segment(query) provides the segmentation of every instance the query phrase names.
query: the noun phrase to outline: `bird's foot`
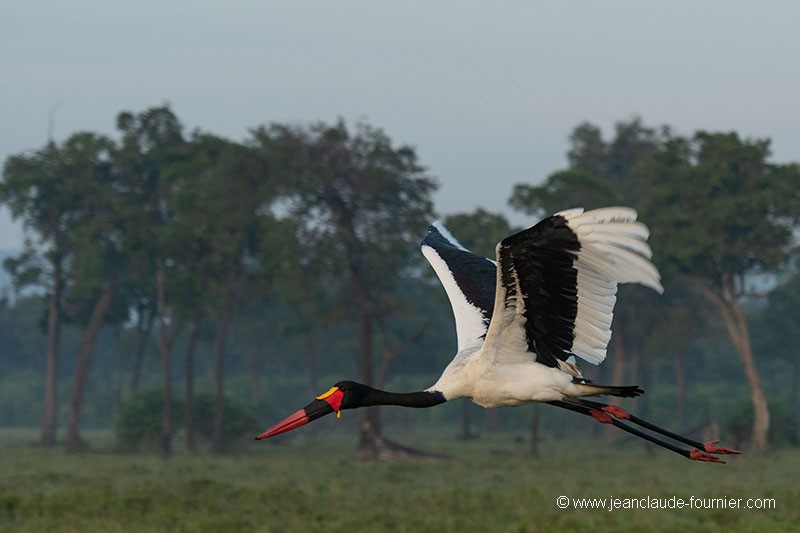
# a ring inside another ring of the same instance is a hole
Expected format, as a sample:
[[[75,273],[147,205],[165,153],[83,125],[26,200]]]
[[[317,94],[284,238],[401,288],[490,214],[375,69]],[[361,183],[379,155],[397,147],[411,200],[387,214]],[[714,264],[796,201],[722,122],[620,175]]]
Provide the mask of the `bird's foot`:
[[[709,454],[704,451],[697,448],[692,448],[689,452],[688,458],[691,460],[711,462],[722,463],[724,464],[725,462],[717,457]]]
[[[734,450],[722,447],[714,446],[721,441],[718,440],[714,441],[704,443],[703,447],[705,452],[716,454],[740,454],[741,452]]]

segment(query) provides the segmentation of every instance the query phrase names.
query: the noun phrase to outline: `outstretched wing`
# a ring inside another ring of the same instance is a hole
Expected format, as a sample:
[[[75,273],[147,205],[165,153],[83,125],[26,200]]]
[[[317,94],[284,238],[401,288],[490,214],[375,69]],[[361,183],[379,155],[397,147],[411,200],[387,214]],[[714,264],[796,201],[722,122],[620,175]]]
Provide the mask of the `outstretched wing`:
[[[496,264],[489,259],[473,253],[463,247],[447,230],[441,223],[436,222],[429,227],[427,235],[421,244],[421,251],[435,271],[446,292],[451,304],[455,319],[459,352],[473,348],[478,348],[483,344],[491,318],[495,299],[495,287],[497,275]]]
[[[651,251],[647,243],[649,232],[646,226],[636,221],[636,212],[630,208],[614,207],[585,212],[581,209],[563,211],[547,218],[530,228],[504,239],[497,247],[498,268],[494,317],[491,322],[484,351],[488,356],[508,360],[533,357],[542,364],[553,367],[575,355],[593,364],[598,364],[605,359],[618,283],[640,283],[662,293],[659,273],[650,261]]]

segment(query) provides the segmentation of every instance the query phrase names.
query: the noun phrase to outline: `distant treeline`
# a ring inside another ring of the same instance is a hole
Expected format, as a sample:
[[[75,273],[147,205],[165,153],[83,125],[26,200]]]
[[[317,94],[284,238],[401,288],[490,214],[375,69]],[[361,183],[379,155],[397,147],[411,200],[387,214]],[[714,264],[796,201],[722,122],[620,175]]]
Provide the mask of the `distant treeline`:
[[[11,156],[4,162],[0,200],[25,227],[26,248],[3,263],[19,293],[0,305],[0,425],[41,423],[44,444],[55,444],[58,427],[66,427],[66,446],[79,449],[81,422],[108,427],[121,404],[150,388],[160,390],[160,449],[168,457],[177,425],[192,439],[198,392],[212,393],[216,407],[202,404],[213,449],[223,449],[227,396],[253,408],[258,419],[269,420],[293,410],[340,378],[355,378],[379,387],[410,388],[430,385],[455,351],[453,322],[445,294],[418,251],[418,243],[436,214],[431,196],[437,187],[410,146],[396,146],[382,130],[366,124],[261,125],[239,142],[202,131],[187,132],[168,105],[118,114],[116,138],[84,131],[31,152]],[[614,384],[638,383],[648,390],[637,408],[670,414],[675,429],[704,428],[762,452],[774,441],[795,442],[799,420],[784,406],[797,404],[800,378],[800,278],[796,270],[798,224],[800,220],[800,165],[771,163],[768,140],[742,139],[735,133],[698,132],[690,137],[677,136],[667,127],[649,128],[636,119],[618,123],[610,140],[594,124],[582,123],[571,133],[567,167],[542,181],[535,177],[509,191],[511,208],[538,217],[570,207],[633,206],[651,229],[651,244],[667,290],[661,298],[637,287],[621,287],[607,364],[586,372]],[[465,246],[491,256],[496,242],[514,230],[502,215],[480,210],[447,216],[445,222]],[[440,412],[461,420],[461,433],[521,426],[517,409],[490,414],[450,406]],[[379,410],[367,410],[361,432],[381,432]],[[396,423],[411,423],[412,417],[394,412]],[[445,415],[432,413],[416,417],[430,421]]]

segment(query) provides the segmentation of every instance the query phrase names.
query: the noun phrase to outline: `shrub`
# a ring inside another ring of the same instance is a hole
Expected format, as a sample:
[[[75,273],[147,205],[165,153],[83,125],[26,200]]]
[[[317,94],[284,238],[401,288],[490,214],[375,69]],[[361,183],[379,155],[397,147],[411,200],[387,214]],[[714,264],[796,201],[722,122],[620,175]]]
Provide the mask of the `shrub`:
[[[256,425],[256,418],[251,409],[239,402],[225,396],[224,403],[223,436],[223,444],[228,446],[245,435],[252,437],[253,429]],[[212,439],[216,417],[216,396],[207,392],[202,392],[195,395],[194,400],[194,413],[195,429],[198,434],[210,441]]]
[[[115,420],[115,435],[120,447],[129,450],[142,449],[157,449],[161,438],[163,394],[162,390],[151,390],[131,397],[121,404]],[[223,444],[228,446],[244,435],[252,436],[253,429],[257,423],[251,409],[238,402],[226,397],[224,405]],[[202,392],[194,396],[194,412],[195,430],[198,435],[210,442],[213,434],[216,417],[216,400],[214,394]],[[185,428],[186,414],[185,401],[173,399],[172,406],[172,432]]]
[[[795,446],[799,444],[797,421],[793,411],[784,401],[769,401],[768,405],[770,414],[769,443],[770,447],[778,448],[786,446]],[[753,421],[752,405],[749,400],[742,400],[732,412],[728,424],[731,432],[741,440],[749,439],[752,431]]]
[[[162,430],[163,391],[157,389],[141,393],[130,397],[120,405],[115,418],[115,436],[121,448],[131,450],[142,448],[149,448],[156,449],[160,441]],[[172,405],[173,422],[172,426],[173,432],[179,427],[183,425],[183,403],[173,398]]]

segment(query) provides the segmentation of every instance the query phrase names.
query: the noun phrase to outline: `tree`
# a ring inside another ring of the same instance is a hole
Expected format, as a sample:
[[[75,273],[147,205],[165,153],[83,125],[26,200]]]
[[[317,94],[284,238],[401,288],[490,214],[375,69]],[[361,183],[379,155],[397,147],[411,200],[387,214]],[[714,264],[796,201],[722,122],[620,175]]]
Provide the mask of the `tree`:
[[[141,303],[149,292],[150,305],[156,309],[156,321],[158,328],[158,345],[162,360],[164,396],[162,416],[162,432],[161,447],[164,458],[172,454],[172,402],[171,355],[172,346],[183,328],[183,321],[169,320],[165,285],[168,281],[166,271],[170,259],[169,252],[170,241],[165,236],[165,226],[172,217],[171,197],[174,185],[164,178],[162,170],[174,160],[183,157],[184,142],[181,123],[168,105],[151,108],[137,114],[122,111],[117,118],[117,128],[122,134],[121,145],[116,154],[115,161],[130,205],[135,205],[137,209],[129,210],[127,222],[129,230],[124,240],[131,262],[137,266],[138,298]]]
[[[759,314],[754,329],[754,348],[758,353],[769,354],[773,359],[783,362],[789,369],[789,391],[785,400],[787,405],[792,406],[800,404],[800,358],[795,347],[800,346],[800,274],[795,273],[791,278],[777,286],[768,293],[766,308]],[[795,409],[793,413],[795,430],[800,434],[800,416]]]
[[[74,449],[79,445],[79,423],[86,373],[96,337],[108,309],[115,284],[112,279],[96,279],[104,269],[119,236],[115,226],[118,203],[115,199],[113,162],[114,142],[107,137],[85,132],[73,134],[60,146],[52,142],[32,156],[13,156],[5,163],[2,199],[9,204],[14,218],[22,218],[26,229],[30,232],[22,255],[8,263],[17,285],[42,284],[48,288],[47,347],[42,442],[49,445],[55,442],[56,418],[56,377],[58,342],[62,311],[66,300],[71,300],[68,311],[75,317],[87,309],[94,309],[84,316],[86,324],[80,346],[68,424],[67,445]],[[44,248],[43,255],[36,250]]]
[[[797,191],[800,184],[800,169],[795,165],[777,165],[769,162],[769,140],[742,140],[736,133],[713,133],[699,132],[692,139],[672,138],[641,172],[649,182],[643,210],[652,228],[652,245],[660,252],[657,262],[666,276],[680,276],[692,283],[718,311],[741,361],[750,391],[754,415],[752,434],[753,450],[758,453],[766,451],[769,426],[769,413],[751,344],[748,321],[741,302],[750,290],[746,279],[753,274],[775,271],[785,263],[792,241],[792,234],[799,217]]]
[[[178,164],[171,165],[166,172],[173,182],[182,184],[175,192],[173,200],[174,218],[169,240],[173,246],[170,252],[175,261],[174,268],[183,267],[183,276],[193,279],[200,296],[195,303],[215,311],[218,326],[214,345],[215,359],[214,385],[217,404],[212,446],[215,451],[222,451],[225,407],[224,386],[225,356],[228,336],[240,300],[244,297],[255,299],[267,271],[255,260],[265,220],[271,218],[269,207],[277,195],[276,174],[271,171],[269,159],[262,158],[256,149],[207,134],[195,133],[188,144],[189,156]],[[188,309],[185,294],[181,309]],[[202,317],[195,314],[195,326]],[[181,296],[175,294],[177,304]]]
[[[400,304],[387,298],[412,256],[415,260],[419,239],[432,216],[431,194],[435,187],[434,182],[424,175],[413,149],[405,146],[396,148],[382,131],[361,123],[352,134],[341,120],[336,125],[316,124],[308,128],[277,126],[256,133],[257,137],[276,139],[285,152],[287,167],[294,179],[285,204],[290,216],[300,223],[297,240],[303,244],[306,264],[314,265],[315,276],[307,281],[308,290],[322,290],[322,283],[339,280],[336,303],[358,327],[358,365],[361,382],[376,385],[374,336]],[[377,457],[387,453],[387,442],[383,439],[379,411],[371,407],[365,413],[360,429],[359,452],[366,457]]]
[[[71,153],[76,154],[73,167],[65,177],[70,188],[77,196],[71,203],[74,215],[69,227],[69,242],[73,254],[71,266],[72,283],[66,296],[70,304],[70,318],[83,325],[77,360],[68,420],[66,441],[68,450],[76,450],[82,445],[80,437],[80,422],[84,401],[86,379],[98,335],[112,308],[112,301],[126,270],[124,243],[129,206],[114,165],[115,143],[109,138],[92,134],[77,134],[67,140],[66,145]],[[116,320],[123,321],[127,318],[127,306],[117,306],[113,314]]]
[[[608,143],[603,139],[600,129],[591,123],[582,123],[574,129],[570,136],[570,147],[567,154],[569,165],[567,169],[555,172],[549,176],[542,185],[517,184],[509,201],[512,208],[535,216],[542,217],[567,208],[580,207],[588,209],[613,205],[637,205],[646,187],[637,173],[638,167],[646,163],[670,136],[669,127],[651,128],[645,127],[638,116],[628,121],[620,121],[615,124],[615,135]]]
[[[634,117],[628,120],[616,122],[614,136],[610,141],[606,142],[597,126],[587,122],[576,127],[570,135],[570,147],[567,154],[569,165],[568,171],[581,175],[587,175],[601,181],[606,190],[600,192],[602,196],[591,199],[618,202],[624,205],[636,205],[643,194],[646,184],[641,183],[636,170],[658,151],[664,142],[671,137],[670,129],[667,125],[656,128],[644,126],[640,117]],[[561,205],[558,209],[564,208],[564,205],[582,205],[574,200]],[[587,183],[582,184],[584,191]],[[583,204],[586,209],[591,206]],[[584,199],[579,196],[578,200]]]
[[[599,177],[605,175],[607,170],[609,154],[608,144],[604,141],[600,128],[588,122],[584,122],[576,127],[569,136],[570,147],[567,153],[569,168],[575,171]]]
[[[518,230],[518,228],[513,228],[503,215],[489,212],[480,207],[471,213],[460,213],[449,215],[445,218],[445,225],[463,246],[477,254],[487,257],[494,260],[496,245],[505,237]]]
[[[618,204],[618,197],[614,189],[602,178],[583,171],[571,169],[552,173],[542,185],[516,184],[509,200],[509,205],[516,210],[541,218],[562,210],[573,207],[581,207],[589,209]]]
[[[30,285],[44,287],[47,300],[47,344],[45,358],[44,395],[41,440],[44,445],[53,446],[56,440],[57,418],[57,376],[60,323],[60,305],[65,282],[64,264],[67,256],[67,227],[71,198],[65,186],[69,158],[63,149],[51,141],[45,147],[30,155],[22,154],[11,156],[4,164],[2,185],[0,185],[0,200],[9,207],[13,220],[21,220],[27,235],[24,251],[17,257],[7,260],[5,266],[11,275],[18,290]]]

